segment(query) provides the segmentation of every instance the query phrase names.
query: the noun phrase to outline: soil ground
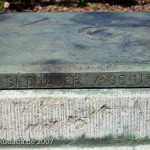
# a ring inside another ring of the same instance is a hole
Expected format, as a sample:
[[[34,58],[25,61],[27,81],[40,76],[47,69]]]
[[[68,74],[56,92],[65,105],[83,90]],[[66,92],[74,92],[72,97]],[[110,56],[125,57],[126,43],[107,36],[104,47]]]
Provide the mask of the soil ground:
[[[96,12],[119,12],[150,12],[150,0],[139,0],[133,1],[129,3],[129,0],[125,0],[125,3],[120,3],[114,0],[104,0],[101,2],[95,0],[94,2],[91,0],[91,2],[84,4],[79,4],[76,0],[72,1],[68,1],[56,0],[55,2],[51,2],[44,0],[43,1],[43,2],[39,4],[28,5],[26,4],[23,6],[19,4],[15,4],[11,6],[9,10],[6,11],[11,12]]]

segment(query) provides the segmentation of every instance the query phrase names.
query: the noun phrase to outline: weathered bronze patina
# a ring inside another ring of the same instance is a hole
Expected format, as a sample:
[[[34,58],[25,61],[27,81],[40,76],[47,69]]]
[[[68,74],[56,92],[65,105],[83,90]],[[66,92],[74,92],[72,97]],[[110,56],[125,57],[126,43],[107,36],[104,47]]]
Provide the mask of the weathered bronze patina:
[[[31,88],[83,88],[106,87],[150,87],[150,17],[149,13],[61,13],[13,13],[11,14],[0,14],[0,89],[17,89],[22,88],[26,89]]]

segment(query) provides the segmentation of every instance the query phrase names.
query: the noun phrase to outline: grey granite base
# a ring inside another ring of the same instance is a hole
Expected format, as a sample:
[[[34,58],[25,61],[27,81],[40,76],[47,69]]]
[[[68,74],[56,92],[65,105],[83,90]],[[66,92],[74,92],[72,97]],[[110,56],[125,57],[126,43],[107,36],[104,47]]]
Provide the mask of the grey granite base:
[[[63,145],[64,140],[72,145],[90,145],[94,143],[94,145],[104,144],[116,144],[118,140],[123,144],[134,144],[134,142],[143,143],[150,143],[150,89],[78,89],[68,90],[64,89],[58,90],[20,90],[0,91],[0,139],[8,141],[13,139],[14,141],[20,139],[27,141],[33,139],[37,141],[40,140],[45,139],[49,140],[50,144],[54,144],[56,146]],[[89,142],[85,142],[87,138]],[[95,140],[95,142],[91,142]]]

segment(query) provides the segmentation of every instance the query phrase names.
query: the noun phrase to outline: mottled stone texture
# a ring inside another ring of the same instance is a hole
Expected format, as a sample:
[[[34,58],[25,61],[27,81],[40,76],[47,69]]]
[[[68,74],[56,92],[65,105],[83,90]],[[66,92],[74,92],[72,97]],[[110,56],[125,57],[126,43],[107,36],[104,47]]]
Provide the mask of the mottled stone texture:
[[[63,89],[59,90],[23,90],[17,91],[13,90],[7,91],[0,91],[0,138],[7,139],[17,139],[22,138],[27,140],[34,139],[41,139],[51,137],[58,139],[61,137],[64,139],[75,139],[84,135],[88,138],[102,138],[110,135],[114,137],[121,136],[128,136],[136,138],[134,139],[149,138],[150,136],[150,89],[91,89],[83,90],[85,89],[68,90]]]

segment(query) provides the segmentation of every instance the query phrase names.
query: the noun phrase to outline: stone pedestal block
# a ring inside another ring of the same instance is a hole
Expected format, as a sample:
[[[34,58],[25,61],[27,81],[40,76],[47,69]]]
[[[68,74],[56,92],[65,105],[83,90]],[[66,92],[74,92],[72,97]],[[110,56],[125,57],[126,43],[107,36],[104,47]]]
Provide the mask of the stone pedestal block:
[[[116,144],[114,141],[120,139],[125,142],[129,142],[140,140],[148,143],[150,136],[150,89],[71,89],[56,89],[54,90],[50,89],[48,90],[20,90],[0,91],[0,138],[7,140],[15,140],[22,139],[26,141],[30,141],[31,139],[38,140],[47,139],[52,145],[56,140],[58,145],[63,143],[63,140],[70,143],[82,145],[88,139],[90,145],[92,140],[96,144],[104,144],[105,140],[111,144],[111,141]]]

